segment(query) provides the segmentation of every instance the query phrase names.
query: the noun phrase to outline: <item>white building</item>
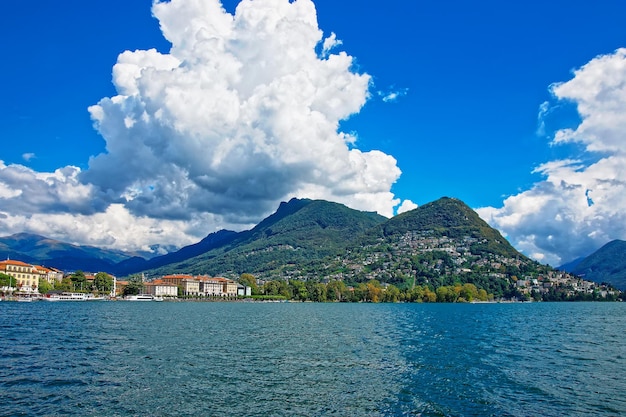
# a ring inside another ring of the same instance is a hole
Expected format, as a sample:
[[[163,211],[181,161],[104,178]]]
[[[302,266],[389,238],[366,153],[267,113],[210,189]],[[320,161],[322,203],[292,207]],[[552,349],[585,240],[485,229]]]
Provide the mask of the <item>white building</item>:
[[[178,297],[178,286],[174,284],[165,282],[161,280],[156,280],[144,283],[144,293],[152,295],[156,297]]]

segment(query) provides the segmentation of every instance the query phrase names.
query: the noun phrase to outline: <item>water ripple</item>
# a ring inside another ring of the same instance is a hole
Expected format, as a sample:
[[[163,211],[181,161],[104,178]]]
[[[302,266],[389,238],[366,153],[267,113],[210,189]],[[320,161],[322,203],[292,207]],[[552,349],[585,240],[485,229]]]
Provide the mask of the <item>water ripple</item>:
[[[27,303],[4,303],[0,304],[0,415],[160,416],[233,415],[260,416],[545,416],[626,415],[625,380],[619,371],[626,365],[623,319],[626,306],[619,303],[430,305],[196,303]]]

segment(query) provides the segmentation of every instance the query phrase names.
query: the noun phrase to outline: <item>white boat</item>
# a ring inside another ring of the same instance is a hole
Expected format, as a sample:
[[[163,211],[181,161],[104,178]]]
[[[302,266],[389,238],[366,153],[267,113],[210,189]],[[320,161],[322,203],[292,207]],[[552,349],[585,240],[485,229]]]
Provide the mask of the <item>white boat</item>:
[[[97,301],[104,300],[104,297],[96,297],[94,294],[88,293],[62,292],[63,293],[58,293],[48,294],[40,299],[44,301]]]
[[[149,294],[139,294],[137,295],[130,295],[125,297],[124,299],[130,301],[162,301],[162,298],[158,297],[154,297],[153,295]]]

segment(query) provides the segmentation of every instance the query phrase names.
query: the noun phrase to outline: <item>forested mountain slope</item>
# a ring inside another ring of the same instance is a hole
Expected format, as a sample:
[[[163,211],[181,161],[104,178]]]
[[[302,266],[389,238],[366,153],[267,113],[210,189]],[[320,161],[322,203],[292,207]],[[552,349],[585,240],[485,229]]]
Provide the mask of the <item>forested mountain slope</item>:
[[[597,282],[606,282],[622,290],[626,290],[626,242],[621,240],[614,240],[605,245],[597,251],[585,258],[573,267],[570,272],[579,275],[585,279]]]
[[[281,203],[277,211],[249,231],[241,232],[228,244],[184,261],[168,265],[149,271],[149,274],[181,273],[237,276],[245,272],[257,274],[264,276],[279,275],[294,267],[298,268],[303,265],[332,256],[340,255],[354,238],[387,219],[375,213],[354,210],[340,204],[321,200],[293,199],[286,203]]]

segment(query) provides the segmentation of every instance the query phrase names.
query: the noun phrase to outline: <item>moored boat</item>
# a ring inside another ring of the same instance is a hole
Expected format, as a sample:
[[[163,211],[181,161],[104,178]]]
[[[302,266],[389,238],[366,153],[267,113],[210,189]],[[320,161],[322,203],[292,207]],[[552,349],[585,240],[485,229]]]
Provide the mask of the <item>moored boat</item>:
[[[138,294],[136,295],[129,295],[124,298],[125,300],[130,301],[162,301],[162,299],[160,300],[156,300],[154,296],[150,294]]]
[[[57,293],[47,294],[41,298],[44,301],[97,301],[104,300],[104,297],[98,297],[93,294],[89,293],[66,292]]]

